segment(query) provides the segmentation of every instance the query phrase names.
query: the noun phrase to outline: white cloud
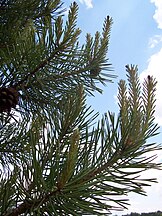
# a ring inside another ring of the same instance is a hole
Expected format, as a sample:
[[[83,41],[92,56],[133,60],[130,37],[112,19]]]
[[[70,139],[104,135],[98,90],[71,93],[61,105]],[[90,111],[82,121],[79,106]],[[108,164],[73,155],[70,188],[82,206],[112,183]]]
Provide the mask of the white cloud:
[[[155,13],[153,17],[155,19],[158,24],[158,28],[162,29],[162,0],[151,0],[151,3],[154,3],[156,7]]]
[[[81,3],[86,5],[88,9],[89,8],[93,8],[92,0],[79,0]]]
[[[154,48],[158,45],[159,45],[160,42],[162,42],[162,35],[156,35],[152,37],[149,39],[149,48]]]
[[[160,51],[155,54],[151,56],[148,62],[148,66],[146,70],[143,71],[140,75],[140,79],[142,80],[148,76],[149,75],[155,77],[158,83],[157,83],[156,100],[156,106],[155,115],[156,121],[161,127],[162,125],[162,95],[161,97],[162,89],[162,49],[161,47]]]

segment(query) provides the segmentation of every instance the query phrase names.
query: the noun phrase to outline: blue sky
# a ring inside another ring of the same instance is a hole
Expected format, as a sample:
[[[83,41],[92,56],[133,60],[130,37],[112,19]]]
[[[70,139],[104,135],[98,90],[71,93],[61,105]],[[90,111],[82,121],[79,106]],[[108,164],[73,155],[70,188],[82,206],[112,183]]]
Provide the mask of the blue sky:
[[[112,65],[114,69],[114,73],[119,77],[115,80],[113,84],[108,83],[107,87],[103,88],[104,92],[103,95],[97,94],[94,98],[90,98],[88,101],[96,111],[98,111],[102,114],[108,110],[117,112],[117,107],[115,99],[115,96],[117,92],[117,84],[120,79],[126,79],[125,64],[137,64],[139,69],[139,73],[141,80],[145,78],[149,74],[157,78],[158,82],[157,89],[157,100],[155,117],[160,126],[162,126],[162,102],[161,96],[162,88],[162,0],[75,0],[79,5],[78,25],[82,31],[81,40],[83,40],[87,32],[93,35],[97,30],[101,30],[104,19],[107,15],[111,16],[114,22],[111,33],[109,51],[108,55],[109,61]],[[148,212],[160,210],[162,211],[162,171],[153,171],[151,170],[144,174],[144,175],[157,177],[159,184],[153,184],[152,187],[146,188],[148,196],[146,197],[140,195],[130,194],[130,206],[128,210],[121,213],[126,214],[132,212]],[[162,142],[162,133],[155,140],[155,142]],[[70,0],[65,0],[66,6],[69,6],[72,1]],[[159,160],[162,159],[162,153],[159,153]],[[160,129],[162,132],[162,127]]]

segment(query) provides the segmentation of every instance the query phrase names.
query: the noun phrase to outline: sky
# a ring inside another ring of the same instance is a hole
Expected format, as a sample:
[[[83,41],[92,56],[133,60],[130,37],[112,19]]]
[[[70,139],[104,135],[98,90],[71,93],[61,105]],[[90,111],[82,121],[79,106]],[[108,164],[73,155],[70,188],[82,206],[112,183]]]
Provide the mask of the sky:
[[[133,64],[138,65],[140,80],[142,80],[148,76],[146,75],[153,75],[157,80],[156,105],[155,120],[160,126],[160,132],[162,132],[162,101],[161,97],[162,87],[162,0],[76,0],[79,6],[78,25],[82,29],[81,40],[84,40],[86,33],[90,33],[93,35],[97,30],[101,31],[104,18],[108,15],[113,18],[113,24],[111,32],[109,50],[108,54],[109,62],[112,64],[114,71],[112,72],[118,76],[111,85],[109,82],[106,87],[103,88],[104,91],[102,95],[98,94],[88,100],[94,109],[102,114],[107,111],[117,112],[118,109],[116,101],[117,87],[120,79],[126,79],[125,64]],[[151,212],[161,210],[162,212],[162,171],[151,170],[146,172],[143,176],[156,177],[159,183],[145,189],[147,192],[147,197],[135,194],[131,194],[127,197],[130,199],[130,205],[128,210],[122,212],[123,215],[132,212]],[[162,142],[162,133],[153,141],[160,143]],[[158,153],[158,161],[162,160],[162,153]],[[68,7],[72,1],[70,0],[66,0],[65,2]]]

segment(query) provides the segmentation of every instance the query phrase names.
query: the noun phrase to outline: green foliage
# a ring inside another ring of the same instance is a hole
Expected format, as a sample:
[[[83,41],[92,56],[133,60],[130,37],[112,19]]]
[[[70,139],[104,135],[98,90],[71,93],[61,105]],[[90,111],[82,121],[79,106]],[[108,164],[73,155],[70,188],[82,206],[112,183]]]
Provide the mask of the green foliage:
[[[86,34],[86,41],[84,45],[80,45],[79,40],[80,31],[77,27],[77,19],[78,7],[76,3],[72,3],[66,19],[61,1],[43,0],[16,1],[5,0],[0,3],[0,48],[0,89],[12,87],[19,95],[19,102],[16,107],[0,112],[0,211],[2,216],[29,215],[107,215],[113,210],[125,209],[129,201],[123,197],[130,192],[145,194],[143,186],[148,186],[157,179],[144,179],[140,177],[141,172],[150,169],[160,169],[161,165],[153,161],[156,155],[149,156],[146,154],[158,150],[162,147],[155,143],[148,143],[147,139],[158,134],[158,125],[154,123],[155,100],[156,80],[152,77],[145,78],[144,84],[140,84],[136,66],[126,66],[128,84],[123,80],[119,81],[118,94],[119,113],[117,116],[109,111],[96,123],[97,114],[87,105],[86,100],[87,95],[93,95],[94,91],[103,91],[97,86],[98,81],[103,84],[112,80],[115,76],[111,74],[111,64],[107,63],[107,54],[112,20],[109,16],[105,19],[102,33],[96,32],[94,39],[90,34]],[[6,102],[0,93],[1,104]]]

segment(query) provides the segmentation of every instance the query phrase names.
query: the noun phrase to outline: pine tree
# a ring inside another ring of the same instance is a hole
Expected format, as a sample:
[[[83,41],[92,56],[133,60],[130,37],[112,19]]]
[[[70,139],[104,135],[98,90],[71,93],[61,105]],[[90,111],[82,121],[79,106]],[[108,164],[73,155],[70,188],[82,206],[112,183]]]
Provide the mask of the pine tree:
[[[87,96],[93,96],[95,91],[102,92],[97,83],[107,84],[112,81],[115,77],[112,73],[111,65],[108,61],[107,56],[112,19],[108,15],[104,22],[102,33],[96,32],[94,37],[87,33],[84,45],[80,43],[79,36],[81,32],[77,25],[78,6],[74,1],[71,5],[66,18],[64,4],[59,0],[0,0],[0,7],[0,212],[2,216],[34,215],[106,215],[115,210],[121,210],[127,207],[128,200],[122,197],[130,192],[145,194],[144,187],[156,181],[154,177],[150,179],[144,179],[140,177],[141,172],[151,169],[158,169],[162,166],[153,161],[157,155],[148,156],[148,153],[161,149],[161,146],[155,143],[148,143],[148,139],[158,133],[158,125],[154,123],[155,100],[156,80],[148,75],[141,86],[139,79],[137,66],[126,65],[127,81],[121,80],[118,87],[118,94],[119,114],[116,115],[110,111],[106,112],[100,120],[95,119],[99,116],[87,104],[86,100]]]

